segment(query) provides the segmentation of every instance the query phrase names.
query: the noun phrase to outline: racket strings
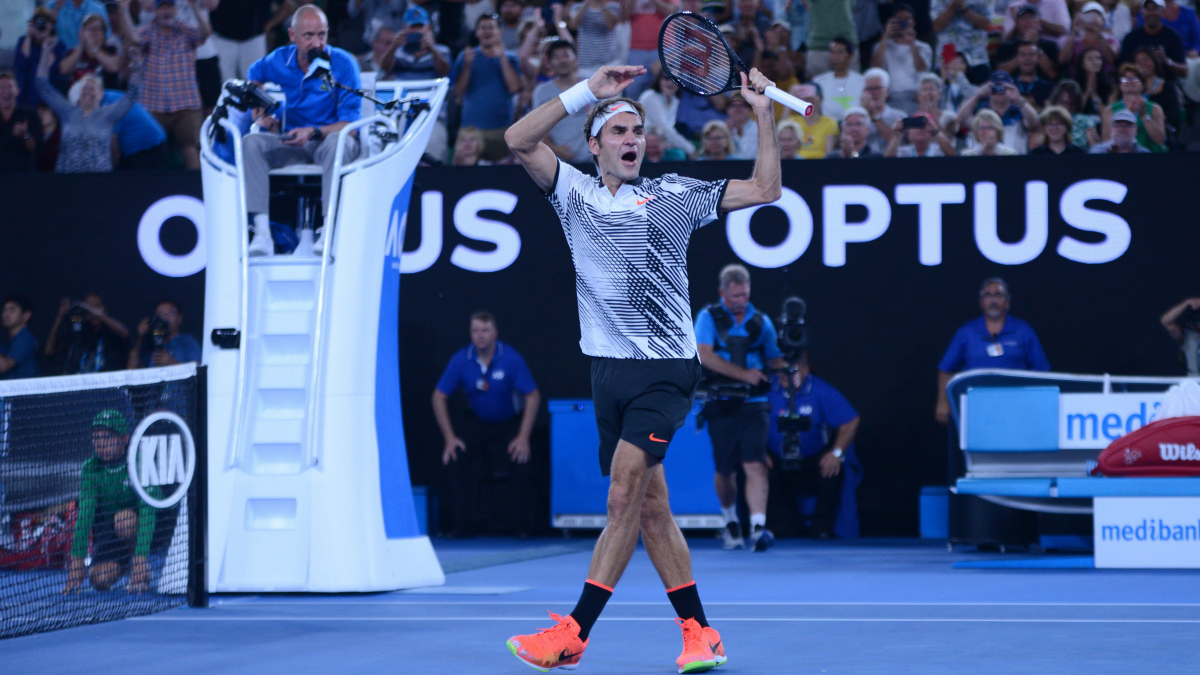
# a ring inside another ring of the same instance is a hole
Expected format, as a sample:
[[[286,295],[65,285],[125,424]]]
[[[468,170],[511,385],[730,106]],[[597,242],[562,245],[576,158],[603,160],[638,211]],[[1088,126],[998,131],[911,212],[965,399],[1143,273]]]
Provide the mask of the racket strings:
[[[733,67],[721,36],[713,34],[711,26],[704,25],[695,16],[677,15],[664,26],[661,34],[660,51],[667,74],[683,88],[699,95],[712,95],[725,91],[731,80]]]

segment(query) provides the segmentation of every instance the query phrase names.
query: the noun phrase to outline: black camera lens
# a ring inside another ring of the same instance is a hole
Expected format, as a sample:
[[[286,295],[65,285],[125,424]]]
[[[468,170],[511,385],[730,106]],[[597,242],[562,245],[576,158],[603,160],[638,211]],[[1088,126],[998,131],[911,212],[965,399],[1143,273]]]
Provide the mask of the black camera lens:
[[[32,26],[39,31],[44,30],[48,27],[49,23],[48,19],[44,17],[38,17],[32,20]]]

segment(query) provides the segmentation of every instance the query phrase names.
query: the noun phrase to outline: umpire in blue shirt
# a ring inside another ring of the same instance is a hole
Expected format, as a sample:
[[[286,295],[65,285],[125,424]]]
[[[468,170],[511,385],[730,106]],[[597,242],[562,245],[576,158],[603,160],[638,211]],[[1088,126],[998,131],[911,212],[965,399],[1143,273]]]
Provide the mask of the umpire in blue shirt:
[[[966,324],[957,331],[939,366],[936,418],[942,426],[948,423],[950,408],[945,388],[956,372],[976,369],[1009,369],[1039,371],[1050,371],[1050,366],[1037,336],[1029,324],[1008,314],[1012,297],[1005,281],[999,278],[989,278],[983,282],[979,292],[979,303],[984,315]]]
[[[471,344],[457,352],[450,360],[432,395],[433,410],[444,439],[442,459],[447,471],[447,490],[453,527],[447,535],[453,537],[471,536],[475,521],[475,509],[479,488],[485,476],[508,475],[511,494],[512,525],[518,536],[528,536],[534,501],[529,437],[541,402],[536,384],[521,355],[509,345],[499,341],[495,318],[490,312],[475,312],[470,321]],[[466,394],[468,409],[456,428],[451,423],[446,400],[458,388]]]
[[[258,122],[268,133],[250,134],[243,139],[243,151],[247,209],[251,217],[251,229],[255,236],[249,251],[250,256],[270,256],[275,252],[269,225],[269,169],[296,164],[315,163],[322,165],[322,213],[327,202],[331,185],[339,130],[361,117],[361,97],[339,88],[324,90],[322,79],[310,71],[309,51],[327,52],[331,75],[336,82],[352,89],[361,88],[360,73],[356,58],[342,49],[328,46],[328,21],[323,11],[314,5],[302,5],[293,15],[288,34],[293,44],[276,49],[250,66],[246,78],[258,84],[272,82],[280,86],[286,98],[281,118],[265,117]],[[349,163],[359,154],[359,141],[352,136],[346,139],[343,163]],[[323,244],[323,231],[314,244],[315,252],[321,253]]]
[[[702,413],[712,442],[716,473],[714,482],[725,522],[723,537],[726,550],[745,547],[737,511],[737,473],[740,469],[744,475],[751,530],[751,548],[764,552],[773,542],[773,534],[765,528],[769,485],[767,448],[770,408],[766,397],[770,381],[766,368],[783,368],[785,364],[777,344],[777,333],[769,317],[757,311],[750,301],[750,275],[744,266],[733,264],[722,269],[719,276],[720,301],[701,310],[694,321],[699,358],[705,371],[700,387],[706,390],[708,398]]]

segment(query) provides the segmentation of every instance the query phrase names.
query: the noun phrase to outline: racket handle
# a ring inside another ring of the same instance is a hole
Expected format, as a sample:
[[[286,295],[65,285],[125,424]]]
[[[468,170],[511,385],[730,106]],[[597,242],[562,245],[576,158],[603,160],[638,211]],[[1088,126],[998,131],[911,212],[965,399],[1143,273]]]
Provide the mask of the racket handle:
[[[767,86],[764,93],[767,97],[799,113],[805,117],[811,116],[813,109],[812,105],[773,86]]]

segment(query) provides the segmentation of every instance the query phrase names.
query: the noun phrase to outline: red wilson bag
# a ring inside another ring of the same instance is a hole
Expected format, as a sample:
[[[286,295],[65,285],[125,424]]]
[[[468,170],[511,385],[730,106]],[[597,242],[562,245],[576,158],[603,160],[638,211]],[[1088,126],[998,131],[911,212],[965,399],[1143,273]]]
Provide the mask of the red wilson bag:
[[[1111,444],[1099,455],[1097,466],[1091,471],[1094,475],[1160,477],[1200,476],[1200,416],[1187,416],[1156,421],[1119,438]]]

